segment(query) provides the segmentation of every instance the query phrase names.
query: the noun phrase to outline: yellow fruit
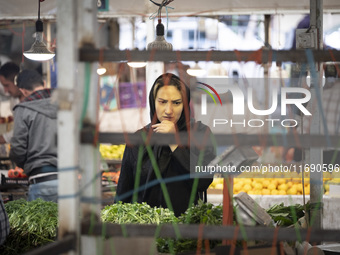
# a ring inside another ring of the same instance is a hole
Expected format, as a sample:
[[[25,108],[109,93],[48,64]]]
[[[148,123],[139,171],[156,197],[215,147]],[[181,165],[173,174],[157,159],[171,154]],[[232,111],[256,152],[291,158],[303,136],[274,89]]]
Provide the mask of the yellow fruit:
[[[252,183],[252,179],[250,178],[245,178],[244,180],[244,184],[251,184]]]
[[[278,180],[278,184],[282,184],[286,183],[286,179],[280,178]]]
[[[263,188],[263,187],[261,183],[255,183],[254,189],[257,190],[262,190]]]
[[[233,182],[235,183],[233,184],[238,184],[242,186],[245,184],[243,180],[239,180],[237,183]]]
[[[279,190],[278,193],[280,195],[286,195],[286,191],[284,190]]]
[[[288,187],[287,184],[282,184],[278,186],[278,190],[282,190],[287,191]]]
[[[329,192],[329,184],[325,184],[325,188],[326,192]]]
[[[246,184],[243,186],[243,190],[248,193],[251,189],[252,191],[252,188],[250,184]]]
[[[271,180],[271,184],[272,182],[277,188],[278,184],[278,180],[274,178],[274,179]]]
[[[233,186],[234,193],[235,193],[241,190],[243,186],[241,183],[238,183]]]
[[[279,195],[279,191],[275,189],[271,190],[271,195]]]
[[[223,184],[219,183],[215,185],[215,189],[223,189]]]
[[[252,180],[251,186],[254,187],[256,187],[254,186],[258,183],[255,179],[253,182]]]
[[[290,180],[288,183],[287,181],[287,185],[290,189],[293,185],[293,184]]]
[[[262,195],[262,191],[260,190],[254,190],[255,195]]]
[[[263,180],[262,184],[264,188],[267,188],[269,186],[270,182],[269,180]]]
[[[214,178],[212,184],[214,187],[218,184],[219,184],[219,180],[216,178]]]
[[[293,185],[296,187],[297,191],[302,193],[302,184],[301,183]]]
[[[276,190],[276,185],[272,183],[270,183],[267,188],[270,190]]]
[[[296,195],[297,193],[297,191],[295,187],[293,187],[289,189],[288,188],[287,193],[289,195]]]
[[[268,189],[262,189],[262,195],[270,195],[271,193],[272,192]]]
[[[241,178],[235,178],[233,179],[234,183],[235,184],[236,184],[241,181]]]
[[[305,185],[305,194],[308,195],[310,194],[310,185],[309,183],[306,187]]]

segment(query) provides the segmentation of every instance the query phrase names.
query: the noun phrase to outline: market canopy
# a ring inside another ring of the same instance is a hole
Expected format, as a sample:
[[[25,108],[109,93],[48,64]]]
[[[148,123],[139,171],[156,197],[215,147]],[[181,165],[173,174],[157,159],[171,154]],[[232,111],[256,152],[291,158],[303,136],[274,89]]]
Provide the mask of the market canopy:
[[[169,15],[175,16],[190,15],[216,15],[239,14],[250,14],[254,13],[263,14],[290,13],[307,13],[310,9],[310,0],[284,0],[255,0],[251,1],[237,0],[175,0],[168,5],[174,9],[169,9]],[[104,18],[128,16],[147,16],[157,10],[157,7],[148,0],[131,0],[127,1],[113,0],[100,0],[108,3],[106,10],[99,12],[98,16]],[[13,20],[22,19],[36,19],[37,15],[37,0],[18,0],[12,1],[4,0],[0,0],[0,19],[4,20],[9,19]],[[41,5],[41,16],[45,19],[55,19],[57,10],[57,0],[45,0]],[[336,13],[340,13],[340,5],[339,0],[324,0],[323,3],[324,12]],[[159,0],[155,0],[155,2],[162,2]]]

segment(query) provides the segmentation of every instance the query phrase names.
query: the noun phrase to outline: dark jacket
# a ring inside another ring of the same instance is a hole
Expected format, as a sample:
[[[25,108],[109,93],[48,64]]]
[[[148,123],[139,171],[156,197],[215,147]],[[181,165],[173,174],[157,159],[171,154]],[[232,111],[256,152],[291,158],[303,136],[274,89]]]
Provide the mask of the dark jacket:
[[[197,147],[178,147],[173,153],[168,146],[156,146],[151,147],[162,177],[162,181],[167,182],[166,186],[175,215],[178,216],[188,208],[194,180],[193,176],[190,176],[190,169],[192,174],[196,165],[198,165],[200,149]],[[141,167],[140,176],[140,180],[137,186],[141,188],[137,195],[137,203],[145,202],[151,206],[168,208],[161,186],[158,181],[149,156],[144,147],[141,153],[143,156]],[[122,166],[116,194],[118,200],[129,203],[133,201],[133,192],[137,175],[137,167],[139,146],[126,147],[123,158]],[[216,156],[214,148],[210,142],[210,128],[200,122],[196,122],[197,132],[204,132],[210,145],[204,147],[204,152],[203,161],[200,165],[206,165]],[[199,192],[206,191],[212,181],[212,175],[211,178],[200,178],[198,182],[197,192],[195,192],[194,203],[197,203],[199,196]],[[148,126],[136,132],[147,131]]]

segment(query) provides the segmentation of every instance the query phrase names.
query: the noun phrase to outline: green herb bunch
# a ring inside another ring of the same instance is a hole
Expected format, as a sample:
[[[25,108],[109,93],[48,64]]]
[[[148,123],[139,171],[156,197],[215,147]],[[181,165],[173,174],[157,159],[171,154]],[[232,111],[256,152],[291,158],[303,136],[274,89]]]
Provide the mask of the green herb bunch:
[[[57,235],[58,217],[58,208],[57,203],[44,201],[40,199],[28,202],[23,199],[18,199],[20,200],[11,201],[5,204],[5,208],[9,218],[10,228],[10,233],[5,242],[0,248],[0,254],[7,255],[21,254],[56,240]]]
[[[221,205],[215,206],[210,203],[205,203],[199,199],[198,204],[188,208],[185,213],[179,216],[179,223],[186,224],[194,224],[217,225],[222,225],[223,209]],[[157,247],[159,252],[166,253],[176,253],[188,251],[192,251],[196,250],[197,246],[197,239],[178,239],[174,240],[169,238],[157,238]],[[209,242],[209,248],[212,249],[222,242],[219,240],[213,240]],[[204,247],[204,244],[201,245]]]
[[[103,222],[107,222],[121,224],[135,223],[136,224],[151,224],[172,223],[178,221],[173,212],[166,208],[162,208],[152,207],[145,203],[124,203],[120,202],[110,205],[106,206],[101,212],[101,218]]]
[[[304,216],[305,214],[305,209],[303,205],[297,204],[288,206],[284,206],[284,202],[280,204],[276,204],[267,210],[267,212],[272,218],[276,223],[279,226],[286,226],[286,227],[290,226],[294,224],[298,221],[298,219]],[[306,204],[307,212],[309,209],[309,203]]]

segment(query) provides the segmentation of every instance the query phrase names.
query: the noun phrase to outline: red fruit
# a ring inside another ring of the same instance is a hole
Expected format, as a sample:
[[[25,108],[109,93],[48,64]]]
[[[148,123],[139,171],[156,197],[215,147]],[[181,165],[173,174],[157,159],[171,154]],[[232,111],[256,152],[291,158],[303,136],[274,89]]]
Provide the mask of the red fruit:
[[[20,173],[18,170],[14,169],[10,169],[8,172],[8,177],[11,178],[18,178]]]

